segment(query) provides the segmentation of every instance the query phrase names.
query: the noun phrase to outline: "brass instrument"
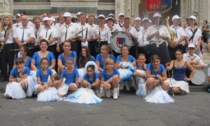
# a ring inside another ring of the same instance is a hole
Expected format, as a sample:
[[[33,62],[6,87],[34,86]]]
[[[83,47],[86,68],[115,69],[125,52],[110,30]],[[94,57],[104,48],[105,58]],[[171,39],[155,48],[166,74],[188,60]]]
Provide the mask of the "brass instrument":
[[[5,43],[2,41],[1,43],[0,52],[2,52],[5,46]]]
[[[166,20],[165,24],[166,22],[166,27],[170,35],[172,42],[176,42],[176,32],[170,29],[169,25],[169,21],[170,17],[169,16],[164,20]],[[172,46],[171,44],[170,46]]]

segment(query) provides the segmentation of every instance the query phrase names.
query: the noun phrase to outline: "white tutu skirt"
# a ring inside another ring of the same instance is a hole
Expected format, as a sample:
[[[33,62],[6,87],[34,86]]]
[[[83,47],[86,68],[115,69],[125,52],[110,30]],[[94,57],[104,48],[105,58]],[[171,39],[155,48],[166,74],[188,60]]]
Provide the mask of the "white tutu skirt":
[[[136,91],[136,95],[142,97],[146,97],[147,93],[146,88],[146,83],[142,83],[138,85],[138,90]]]
[[[36,80],[33,76],[29,76],[27,77],[28,83],[28,87],[26,93],[28,97],[31,97],[35,91]]]
[[[120,74],[120,77],[123,83],[125,83],[125,81],[131,80],[133,76],[134,70],[134,69],[131,63],[129,62],[122,62],[119,64],[121,68],[119,69],[118,70]]]
[[[65,98],[64,97],[64,101],[76,103],[83,104],[98,104],[102,102],[102,99],[96,96],[92,89],[85,88],[81,88],[79,89],[73,93],[69,95]]]
[[[49,87],[46,91],[45,89],[44,91],[39,93],[37,97],[37,101],[47,102],[52,101],[57,101],[61,98],[58,96],[58,92],[57,89],[53,87]]]
[[[22,88],[20,83],[15,82],[11,82],[6,85],[6,90],[4,94],[5,96],[9,95],[8,96],[14,99],[19,99],[26,98],[26,94],[24,90]]]
[[[165,81],[168,82],[170,85],[170,87],[178,87],[182,90],[187,92],[188,94],[189,92],[189,84],[185,81],[176,81],[176,80],[172,78],[169,78]]]
[[[169,103],[174,102],[174,99],[171,98],[165,90],[164,91],[160,85],[156,87],[145,97],[145,99],[146,101],[152,103]]]
[[[85,73],[86,73],[85,68],[79,68],[81,69],[77,69],[77,70],[79,74],[79,83],[81,81]]]

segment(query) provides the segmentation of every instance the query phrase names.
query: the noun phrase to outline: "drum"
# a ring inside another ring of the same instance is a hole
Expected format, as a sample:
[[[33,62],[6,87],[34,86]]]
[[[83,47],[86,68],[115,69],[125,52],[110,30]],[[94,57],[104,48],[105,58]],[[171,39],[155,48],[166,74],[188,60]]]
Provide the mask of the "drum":
[[[191,82],[196,85],[201,85],[205,82],[206,78],[205,73],[204,74],[203,70],[199,70],[197,69],[195,70],[195,74],[192,79]]]
[[[113,50],[118,53],[121,53],[121,47],[126,44],[129,48],[130,50],[130,47],[134,45],[133,41],[132,40],[132,36],[128,33],[124,31],[117,31],[113,32],[113,33],[110,39],[110,45]]]

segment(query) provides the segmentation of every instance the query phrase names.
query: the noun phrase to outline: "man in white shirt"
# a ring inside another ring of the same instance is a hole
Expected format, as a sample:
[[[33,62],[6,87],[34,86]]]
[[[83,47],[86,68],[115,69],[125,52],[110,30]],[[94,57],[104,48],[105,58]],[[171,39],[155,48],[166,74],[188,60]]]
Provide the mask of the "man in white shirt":
[[[77,24],[72,23],[71,20],[71,14],[69,12],[65,12],[63,16],[64,18],[65,24],[63,24],[58,32],[58,40],[56,50],[60,53],[64,52],[63,51],[63,47],[62,47],[64,42],[67,41],[71,42],[71,50],[73,51],[77,51],[77,46],[76,39],[78,35],[76,35],[79,31],[79,29],[77,25]]]
[[[41,30],[43,27],[41,24],[41,18],[37,17],[34,17],[33,22],[35,26],[34,29],[35,34],[35,38],[34,42],[36,47],[36,51],[40,50],[39,45],[40,45],[40,41],[39,37]]]
[[[43,20],[44,24],[44,28],[42,28],[39,36],[40,41],[44,39],[47,40],[48,44],[48,51],[54,52],[53,53],[56,58],[57,57],[56,46],[56,41],[58,36],[57,31],[54,27],[51,26],[51,21],[49,17],[44,17]]]
[[[140,31],[144,28],[141,26],[141,19],[142,18],[138,17],[136,19],[135,17],[134,26],[134,27],[136,31],[135,30],[135,34],[136,38],[138,35],[136,35],[140,32],[142,32]]]
[[[118,17],[119,17],[119,23],[117,24],[115,24],[116,29],[118,30],[122,30],[122,29],[124,25],[124,17],[125,17],[124,13],[120,13]]]
[[[22,16],[22,25],[15,30],[13,35],[14,41],[18,47],[16,45],[16,48],[22,47],[22,46],[26,45],[26,46],[34,48],[34,42],[35,36],[33,27],[30,27],[28,24],[28,17],[26,16]],[[27,54],[30,56],[32,56],[34,52],[32,48],[31,51]]]
[[[21,20],[21,16],[18,12],[16,15],[16,23],[13,24],[13,31],[18,27],[22,25],[21,21],[22,19]]]
[[[171,38],[175,40],[172,40],[173,42],[169,44],[168,48],[169,50],[170,56],[172,60],[176,59],[175,55],[175,51],[178,49],[182,50],[183,53],[187,52],[186,51],[186,44],[184,40],[185,40],[186,35],[183,28],[179,26],[180,22],[180,17],[178,15],[174,15],[172,18],[172,23],[173,23],[170,27],[171,35],[172,33],[174,38]]]

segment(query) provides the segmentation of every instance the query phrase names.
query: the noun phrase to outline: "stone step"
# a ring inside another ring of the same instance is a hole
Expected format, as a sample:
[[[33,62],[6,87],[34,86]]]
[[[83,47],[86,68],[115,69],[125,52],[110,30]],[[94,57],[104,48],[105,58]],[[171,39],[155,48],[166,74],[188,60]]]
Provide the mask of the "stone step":
[[[198,86],[190,85],[189,88],[190,88],[190,92],[207,92],[207,85],[202,85]]]

